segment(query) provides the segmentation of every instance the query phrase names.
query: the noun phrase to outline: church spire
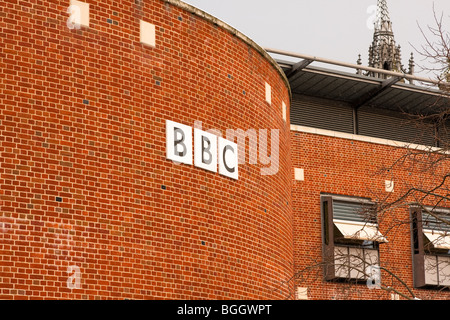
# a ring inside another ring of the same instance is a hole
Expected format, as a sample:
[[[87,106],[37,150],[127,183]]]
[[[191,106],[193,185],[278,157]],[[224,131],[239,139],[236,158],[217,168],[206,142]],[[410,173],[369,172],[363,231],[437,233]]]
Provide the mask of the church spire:
[[[389,15],[389,12],[386,0],[378,0],[377,5],[377,12],[375,24],[375,30],[381,31],[388,32],[392,33],[392,26]]]
[[[394,34],[387,4],[387,0],[377,0],[377,11],[376,20],[374,23],[374,32],[372,44],[369,48],[369,67],[399,72],[411,73],[413,69],[411,65],[411,60],[409,65],[410,69],[408,72],[404,71],[401,62],[401,49],[399,45],[396,45]],[[374,72],[370,72],[368,75],[381,78],[386,78],[386,75]]]

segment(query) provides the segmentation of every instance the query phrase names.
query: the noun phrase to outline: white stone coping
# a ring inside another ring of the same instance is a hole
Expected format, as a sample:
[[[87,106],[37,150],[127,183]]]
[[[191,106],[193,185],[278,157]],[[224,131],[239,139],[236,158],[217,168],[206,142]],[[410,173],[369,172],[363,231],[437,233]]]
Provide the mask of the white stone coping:
[[[440,148],[429,146],[410,143],[386,139],[372,137],[354,134],[345,133],[336,131],[315,128],[311,127],[295,125],[290,125],[290,130],[292,131],[313,134],[326,136],[345,139],[356,141],[371,143],[390,146],[398,148],[407,148],[422,151],[436,152],[441,150]]]

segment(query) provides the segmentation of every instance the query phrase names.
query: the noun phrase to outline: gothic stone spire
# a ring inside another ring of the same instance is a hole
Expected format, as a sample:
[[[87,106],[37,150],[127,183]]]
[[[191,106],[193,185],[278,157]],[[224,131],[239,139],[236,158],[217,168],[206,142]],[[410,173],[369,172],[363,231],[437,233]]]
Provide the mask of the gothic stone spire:
[[[397,46],[395,40],[386,0],[378,0],[377,5],[377,17],[374,26],[373,42],[369,49],[369,66],[371,67],[393,71],[402,72],[401,57],[401,53],[400,46]],[[371,73],[370,75],[378,77],[385,77],[380,74]]]
[[[375,30],[387,32],[391,32],[392,34],[392,25],[390,20],[389,13],[386,0],[378,0],[377,5],[377,12],[375,26]]]

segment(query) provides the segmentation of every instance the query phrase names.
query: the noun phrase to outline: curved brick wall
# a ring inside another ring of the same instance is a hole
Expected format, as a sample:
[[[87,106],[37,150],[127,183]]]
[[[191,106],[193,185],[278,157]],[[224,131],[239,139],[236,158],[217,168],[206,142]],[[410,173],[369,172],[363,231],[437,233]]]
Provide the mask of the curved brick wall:
[[[0,48],[0,180],[1,194],[0,231],[0,298],[129,299],[167,298],[172,299],[284,299],[292,292],[292,284],[285,284],[293,275],[293,239],[292,232],[290,140],[289,129],[283,118],[282,105],[290,102],[288,85],[275,63],[257,46],[239,33],[201,12],[178,1],[90,1],[89,26],[70,30],[67,25],[69,1],[48,1],[3,1],[0,5],[0,27],[2,44]],[[166,159],[166,119],[194,127],[195,121],[201,121],[203,130],[215,128],[225,134],[227,129],[279,129],[279,169],[277,174],[263,176],[260,171],[267,164],[247,162],[239,166],[239,181],[189,165],[176,164]],[[140,19],[155,25],[156,47],[151,47],[140,44]],[[271,87],[271,103],[266,102],[266,83]]]

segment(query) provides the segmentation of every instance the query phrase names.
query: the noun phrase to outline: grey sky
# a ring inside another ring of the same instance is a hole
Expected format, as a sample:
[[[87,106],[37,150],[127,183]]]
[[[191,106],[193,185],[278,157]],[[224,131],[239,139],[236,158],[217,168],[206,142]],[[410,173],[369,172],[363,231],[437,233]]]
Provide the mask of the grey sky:
[[[367,22],[375,14],[369,10],[376,5],[377,0],[280,0],[276,1],[262,0],[183,0],[186,2],[220,19],[240,31],[263,47],[267,47],[321,57],[355,64],[360,53],[363,65],[367,65],[368,48],[372,40],[373,30],[367,26]],[[412,45],[418,48],[424,43],[424,39],[419,29],[418,24],[426,31],[428,25],[434,25],[433,3],[438,14],[444,14],[444,22],[446,30],[450,30],[450,0],[389,0],[388,5],[396,41],[402,47],[402,63],[407,66],[410,53],[414,52],[418,64],[422,63],[421,58],[413,49]],[[431,76],[422,72],[421,76]]]

